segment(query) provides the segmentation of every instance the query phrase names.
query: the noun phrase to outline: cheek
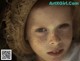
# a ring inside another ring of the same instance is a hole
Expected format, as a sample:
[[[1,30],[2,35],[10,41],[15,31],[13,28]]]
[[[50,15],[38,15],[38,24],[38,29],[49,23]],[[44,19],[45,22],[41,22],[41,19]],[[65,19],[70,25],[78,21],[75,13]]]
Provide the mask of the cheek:
[[[34,38],[36,38],[37,42],[42,43],[42,44],[47,41],[47,35],[46,34],[42,35],[39,35],[35,34]]]
[[[32,33],[31,33],[29,37],[29,41],[31,45],[36,45],[34,46],[40,45],[38,46],[42,45],[41,46],[45,45],[47,37],[45,36],[47,35],[39,35]]]
[[[61,35],[63,39],[71,39],[72,37],[72,32],[65,32],[67,33],[62,33],[62,35]]]
[[[61,38],[65,39],[69,39],[72,38],[72,29],[70,29],[68,30],[62,31],[58,34],[62,37]]]
[[[46,42],[46,37],[42,36],[38,36],[38,35],[31,34],[29,41],[29,42],[31,46],[34,51],[34,52],[39,53],[39,50],[41,52],[45,50],[45,48],[44,48],[46,44],[45,40]]]
[[[72,40],[72,30],[68,30],[70,31],[64,32],[59,33],[59,38],[60,36],[61,41],[63,44],[65,49],[68,49],[70,47]]]
[[[72,40],[72,30],[67,30],[69,31],[61,32],[60,31],[59,36],[61,40],[65,43],[67,42],[69,44]]]

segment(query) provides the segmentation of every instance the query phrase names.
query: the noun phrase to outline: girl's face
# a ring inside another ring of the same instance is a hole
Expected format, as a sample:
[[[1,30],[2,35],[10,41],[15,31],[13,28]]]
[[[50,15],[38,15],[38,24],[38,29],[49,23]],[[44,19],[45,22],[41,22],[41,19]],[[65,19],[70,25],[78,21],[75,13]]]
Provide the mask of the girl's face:
[[[31,13],[31,15],[29,17],[28,24],[27,22],[26,28],[27,36],[26,38],[28,39],[31,46],[34,52],[36,53],[37,57],[37,61],[58,61],[58,60],[60,61],[67,52],[71,44],[72,38],[72,22],[71,11],[70,7],[65,6],[67,7],[53,6],[47,6],[43,8],[40,8],[42,7],[33,10]]]

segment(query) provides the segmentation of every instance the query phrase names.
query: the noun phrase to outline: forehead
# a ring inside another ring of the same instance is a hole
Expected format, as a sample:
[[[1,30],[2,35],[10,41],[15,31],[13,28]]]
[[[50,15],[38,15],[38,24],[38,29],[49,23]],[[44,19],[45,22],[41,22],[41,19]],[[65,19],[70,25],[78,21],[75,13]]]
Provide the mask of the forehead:
[[[42,23],[43,24],[44,22],[44,25],[46,21],[46,24],[52,23],[56,24],[55,23],[63,22],[72,20],[71,19],[71,15],[72,17],[71,12],[71,8],[67,6],[46,6],[44,7],[39,7],[35,9],[35,7],[31,12],[29,18],[29,22],[31,23],[35,23],[39,24]]]

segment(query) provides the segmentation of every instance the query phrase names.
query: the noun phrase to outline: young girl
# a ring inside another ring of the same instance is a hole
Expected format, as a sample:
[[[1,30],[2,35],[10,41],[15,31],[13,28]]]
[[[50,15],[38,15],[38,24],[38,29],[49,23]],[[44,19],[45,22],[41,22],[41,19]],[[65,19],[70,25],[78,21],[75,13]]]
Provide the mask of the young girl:
[[[48,5],[49,1],[50,0],[39,1],[41,0],[35,1],[37,0],[26,0],[28,1],[22,0],[16,0],[12,1],[11,5],[10,5],[8,10],[6,10],[6,12],[4,20],[6,20],[6,33],[7,37],[6,39],[8,40],[6,40],[10,48],[12,48],[14,54],[17,56],[18,60],[19,61],[80,61],[80,47],[78,43],[79,38],[79,28],[78,19],[76,19],[75,20],[74,15],[75,17],[74,12],[78,14],[79,13],[75,12],[74,7],[70,6],[50,6]],[[74,27],[78,26],[77,27],[77,28]]]

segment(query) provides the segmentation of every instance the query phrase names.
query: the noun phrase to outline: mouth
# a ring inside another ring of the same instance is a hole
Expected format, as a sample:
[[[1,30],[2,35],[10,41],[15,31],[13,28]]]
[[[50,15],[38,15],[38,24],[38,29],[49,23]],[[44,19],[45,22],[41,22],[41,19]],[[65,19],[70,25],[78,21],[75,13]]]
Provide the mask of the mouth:
[[[62,49],[58,50],[49,52],[47,52],[47,54],[53,56],[57,56],[61,54],[62,52],[63,54],[64,49]]]

